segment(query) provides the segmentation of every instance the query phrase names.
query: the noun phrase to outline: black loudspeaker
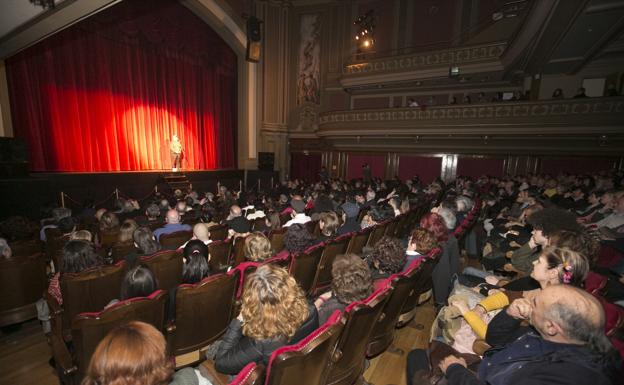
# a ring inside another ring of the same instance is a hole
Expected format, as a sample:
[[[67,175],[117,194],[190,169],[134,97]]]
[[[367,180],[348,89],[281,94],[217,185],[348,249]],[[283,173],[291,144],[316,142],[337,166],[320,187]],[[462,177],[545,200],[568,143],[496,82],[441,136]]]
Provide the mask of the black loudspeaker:
[[[28,148],[24,140],[6,137],[2,137],[0,140],[0,178],[11,178],[28,176],[29,171],[28,154]]]
[[[268,171],[273,171],[274,169],[274,153],[270,152],[259,152],[258,155],[258,168],[259,170]]]

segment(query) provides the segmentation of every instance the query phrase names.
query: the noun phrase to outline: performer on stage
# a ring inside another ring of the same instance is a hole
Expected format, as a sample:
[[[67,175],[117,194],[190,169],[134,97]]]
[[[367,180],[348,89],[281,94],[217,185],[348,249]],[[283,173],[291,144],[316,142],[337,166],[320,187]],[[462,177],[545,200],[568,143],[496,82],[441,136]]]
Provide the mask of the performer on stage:
[[[181,165],[182,145],[179,140],[176,134],[173,134],[172,139],[170,145],[170,150],[172,165],[172,172],[176,172]]]

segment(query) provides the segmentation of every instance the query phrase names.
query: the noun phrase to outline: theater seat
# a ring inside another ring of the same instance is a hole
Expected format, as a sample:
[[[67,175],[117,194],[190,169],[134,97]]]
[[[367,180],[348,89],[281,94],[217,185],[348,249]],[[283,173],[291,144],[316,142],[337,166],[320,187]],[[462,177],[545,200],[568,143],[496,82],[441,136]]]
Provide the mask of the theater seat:
[[[30,255],[16,255],[10,259],[0,259],[0,326],[10,325],[34,318],[37,316],[35,304],[41,297],[47,286],[46,271],[46,261],[43,253],[40,251]]]
[[[160,289],[168,290],[180,284],[182,280],[183,257],[180,250],[163,250],[148,256],[141,256],[138,261],[148,266],[152,271],[156,277]]]
[[[271,243],[271,246],[274,252],[278,253],[284,249],[284,237],[287,229],[286,228],[282,228],[280,229],[271,231],[268,236]]]
[[[301,383],[310,384],[324,384],[327,378],[330,362],[336,348],[337,343],[345,324],[345,320],[341,315],[341,311],[335,311],[325,324],[321,326],[307,337],[295,345],[290,345],[279,348],[272,353],[266,371],[265,385],[285,385]]]
[[[211,242],[208,246],[209,252],[210,257],[208,262],[212,273],[216,273],[225,272],[229,268],[231,263],[230,258],[232,251],[233,237],[225,240],[219,241],[215,241]]]
[[[366,299],[352,303],[345,310],[346,323],[338,344],[336,352],[332,357],[328,378],[325,384],[332,385],[350,385],[355,383],[360,380],[364,371],[365,355],[371,333],[378,319],[381,315],[384,307],[393,289],[389,287],[384,287],[379,289]]]
[[[295,278],[299,285],[308,296],[310,295],[314,283],[317,267],[324,249],[324,244],[318,244],[302,253],[292,256],[289,268],[289,274]]]
[[[235,269],[227,273],[209,276],[197,284],[185,284],[178,286],[175,298],[175,320],[167,326],[167,338],[171,353],[177,356],[198,350],[205,347],[220,337],[226,330],[235,313],[236,297],[239,280],[239,271]],[[196,361],[200,361],[198,355]]]
[[[366,245],[373,229],[369,227],[354,233],[348,245],[347,249],[347,253],[353,253],[359,255],[361,255],[363,249]]]
[[[350,233],[326,242],[317,268],[311,291],[314,296],[320,294],[324,291],[331,285],[332,277],[332,265],[337,255],[344,254],[346,250],[351,237]]]
[[[217,225],[210,227],[209,231],[210,233],[210,239],[213,241],[220,241],[225,240],[228,236],[228,226],[224,224],[220,224],[222,225]]]
[[[71,339],[70,329],[72,321],[79,313],[99,311],[105,307],[111,300],[119,298],[121,284],[125,271],[125,262],[121,261],[114,265],[102,266],[95,267],[79,273],[69,273],[61,275],[60,284],[63,301],[62,307],[53,297],[46,294],[46,299],[49,305],[52,328],[52,332],[62,339]]]
[[[192,231],[178,231],[172,233],[160,235],[159,239],[159,243],[164,247],[162,248],[171,249],[176,249],[192,238],[193,234]]]
[[[60,377],[66,383],[80,383],[85,374],[92,355],[100,341],[114,328],[132,321],[141,321],[151,324],[159,330],[163,330],[165,319],[165,304],[167,296],[165,291],[159,290],[146,297],[132,298],[115,304],[98,312],[80,313],[72,320],[71,331],[74,353],[70,354],[64,341],[53,335],[51,339],[55,361],[59,370]]]
[[[385,284],[393,288],[392,292],[383,310],[383,315],[378,320],[373,329],[367,349],[366,354],[369,358],[376,356],[384,352],[392,343],[394,339],[396,325],[401,314],[402,309],[410,294],[415,288],[419,279],[425,279],[422,275],[419,262],[423,260],[416,260],[409,268],[406,272],[395,274],[385,280]]]
[[[414,318],[416,311],[416,307],[422,303],[421,297],[425,297],[430,290],[432,290],[432,281],[431,274],[442,253],[441,249],[435,248],[428,253],[427,257],[421,261],[416,272],[419,277],[415,280],[415,285],[409,293],[407,298],[401,309],[401,313],[398,319],[397,326],[400,327],[404,326]]]

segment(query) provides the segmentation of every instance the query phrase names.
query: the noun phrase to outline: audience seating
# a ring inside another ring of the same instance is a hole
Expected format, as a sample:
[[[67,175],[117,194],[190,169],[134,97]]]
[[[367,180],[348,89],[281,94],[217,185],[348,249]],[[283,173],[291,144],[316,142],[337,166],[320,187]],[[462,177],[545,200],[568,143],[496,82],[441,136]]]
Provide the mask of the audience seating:
[[[404,238],[408,236],[411,228],[409,228],[410,220],[412,213],[414,213],[416,209],[413,209],[412,211],[402,214],[396,218],[397,222],[393,236],[400,239]]]
[[[418,260],[411,264],[407,271],[393,275],[387,279],[385,284],[392,287],[393,289],[383,311],[383,315],[378,320],[373,329],[367,349],[366,353],[367,357],[374,357],[384,352],[392,343],[394,339],[396,325],[401,314],[402,309],[410,294],[416,287],[417,281],[426,279],[419,268],[422,260]]]
[[[180,231],[167,234],[161,234],[159,238],[159,242],[164,248],[171,249],[176,249],[186,242],[191,239],[193,235],[192,231]]]
[[[350,233],[326,242],[318,266],[316,270],[316,274],[312,286],[312,292],[315,296],[321,294],[323,290],[330,286],[332,279],[332,265],[337,255],[344,254],[346,250],[351,237]]]
[[[210,239],[213,241],[220,241],[225,240],[228,236],[228,226],[224,224],[219,224],[221,225],[217,225],[210,227],[209,231],[210,233]]]
[[[235,269],[227,273],[212,275],[196,284],[183,284],[177,287],[175,298],[175,319],[167,327],[169,346],[172,354],[179,355],[198,350],[208,345],[220,337],[226,330],[230,322],[235,315],[236,296],[239,280],[239,271]]]
[[[282,228],[280,229],[271,231],[269,234],[269,238],[271,243],[272,248],[275,253],[279,253],[280,251],[284,249],[284,237],[287,230],[286,228]]]
[[[99,243],[103,249],[108,250],[117,242],[119,235],[119,230],[114,230],[116,231],[100,231],[98,236],[99,242]]]
[[[324,384],[327,378],[330,360],[336,348],[337,342],[344,327],[345,320],[337,310],[326,323],[297,344],[282,347],[274,351],[269,360],[266,370],[265,385],[286,385],[299,383],[314,384]]]
[[[157,278],[158,284],[160,289],[168,290],[180,284],[182,278],[183,258],[180,250],[163,250],[148,256],[141,256],[138,262],[143,263],[149,267]]]
[[[211,242],[208,246],[209,252],[210,257],[208,262],[212,273],[216,273],[225,272],[229,268],[231,263],[230,258],[232,251],[233,238],[229,238],[221,241],[215,241]]]
[[[252,232],[253,231],[259,231],[264,228],[266,217],[260,217],[262,218],[257,218],[251,221]]]
[[[47,286],[46,271],[46,261],[41,251],[28,255],[15,255],[10,259],[6,259],[0,258],[0,327],[17,323],[36,317],[37,315],[35,304],[41,297]]]
[[[441,249],[435,248],[421,261],[415,274],[419,276],[415,281],[415,285],[408,295],[406,300],[403,305],[398,319],[397,326],[400,327],[404,326],[414,318],[417,306],[424,302],[421,298],[432,289],[432,280],[431,275],[435,266],[440,258],[442,253]]]
[[[259,385],[263,384],[264,380],[264,369],[263,365],[259,365],[255,363],[251,363],[241,370],[241,371],[228,385]]]
[[[286,224],[288,221],[292,219],[292,217],[290,213],[286,213],[288,214],[283,214],[279,215],[280,223],[282,226]]]
[[[232,263],[232,266],[235,267],[241,263],[245,262],[245,250],[244,252],[245,245],[245,241],[246,237],[238,237],[233,239]]]
[[[385,228],[385,230],[384,235],[387,236],[391,237],[395,237],[395,231],[397,227],[399,220],[399,219],[395,217],[394,219],[389,220]]]
[[[384,236],[386,228],[388,221],[385,222],[381,223],[380,223],[374,226],[371,233],[366,246],[370,247],[374,247],[379,240]]]
[[[296,280],[305,293],[309,296],[313,287],[316,273],[319,262],[324,249],[322,244],[314,246],[302,253],[292,256],[289,268],[289,272]]]
[[[159,290],[146,297],[132,298],[112,305],[99,312],[83,313],[77,315],[72,322],[71,330],[74,353],[70,354],[64,341],[54,335],[50,336],[54,358],[63,379],[65,383],[79,383],[84,376],[91,357],[99,342],[106,336],[108,332],[116,327],[132,321],[142,321],[153,325],[159,330],[164,330],[166,292]]]
[[[320,235],[320,227],[319,220],[314,220],[307,222],[305,225],[307,229],[314,237],[318,238]]]
[[[366,245],[373,229],[373,228],[369,227],[361,230],[353,234],[353,235],[348,245],[346,253],[353,253],[359,255],[361,255],[363,249]]]
[[[22,240],[14,242],[8,243],[12,251],[13,256],[30,256],[39,253],[43,251],[43,242],[38,239],[32,239],[28,240]]]
[[[95,267],[79,273],[69,273],[61,275],[60,284],[63,301],[62,306],[52,297],[46,293],[46,299],[49,305],[52,328],[52,332],[62,339],[71,339],[70,326],[75,316],[84,312],[101,311],[111,300],[119,298],[121,284],[125,270],[125,262],[121,261],[114,265],[102,266]]]
[[[337,346],[336,352],[332,357],[328,378],[325,384],[332,385],[350,385],[356,383],[361,377],[364,371],[365,358],[365,354],[371,333],[378,319],[381,315],[384,307],[392,291],[392,287],[384,287],[379,289],[366,299],[352,303],[345,310],[346,323],[343,331]]]
[[[126,243],[120,244],[118,243],[112,246],[111,251],[111,257],[115,263],[116,262],[124,259],[125,256],[135,251],[135,247],[133,242],[129,242],[131,243]]]

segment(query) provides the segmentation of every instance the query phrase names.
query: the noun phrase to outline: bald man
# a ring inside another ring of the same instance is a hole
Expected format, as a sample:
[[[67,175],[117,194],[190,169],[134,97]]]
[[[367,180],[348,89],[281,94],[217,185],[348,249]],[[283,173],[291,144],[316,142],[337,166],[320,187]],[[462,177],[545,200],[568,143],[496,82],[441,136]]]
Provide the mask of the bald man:
[[[178,212],[174,209],[169,209],[166,214],[166,218],[165,219],[166,223],[164,227],[159,228],[154,231],[154,235],[157,241],[162,234],[169,234],[180,231],[191,231],[192,229],[190,225],[180,223],[181,218]]]
[[[619,364],[619,356],[604,333],[605,316],[602,306],[598,300],[586,292],[568,285],[554,285],[543,290],[531,301],[524,298],[516,300],[505,310],[500,312],[489,325],[486,340],[492,347],[493,354],[486,354],[479,366],[478,377],[466,368],[466,361],[451,355],[440,362],[440,368],[446,375],[449,384],[467,384],[544,385],[548,384],[601,385],[612,384],[616,377]],[[520,325],[523,320],[528,320],[531,326],[526,328]]]
[[[239,205],[232,205],[230,209],[230,213],[228,217],[225,222],[232,231],[236,233],[242,234],[247,233],[251,231],[251,226],[249,222],[246,218],[242,216],[242,211]]]

